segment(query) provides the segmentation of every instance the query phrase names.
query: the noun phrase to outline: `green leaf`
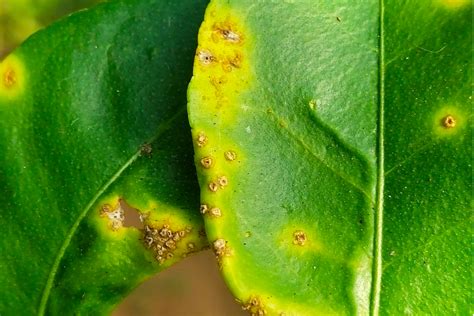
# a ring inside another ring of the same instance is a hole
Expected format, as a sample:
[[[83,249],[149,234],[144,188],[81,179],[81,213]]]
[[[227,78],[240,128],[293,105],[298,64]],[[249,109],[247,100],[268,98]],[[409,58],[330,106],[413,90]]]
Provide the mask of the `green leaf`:
[[[38,314],[94,314],[106,312],[143,279],[167,267],[184,256],[202,248],[207,244],[201,232],[202,223],[198,211],[199,193],[192,156],[193,152],[186,112],[186,88],[191,74],[198,27],[203,15],[205,1],[178,1],[129,0],[111,2],[74,15],[33,36],[0,64],[0,224],[3,230],[0,245],[0,313],[11,315]],[[130,227],[129,217],[139,217],[137,212],[147,218]],[[158,253],[157,244],[168,242],[162,252]],[[125,212],[125,222],[122,211],[127,205],[136,211]]]
[[[192,126],[206,230],[230,289],[252,315],[405,314],[427,314],[458,315],[472,313],[470,259],[472,192],[471,172],[472,138],[471,92],[472,76],[472,2],[459,0],[355,2],[351,1],[298,1],[258,2],[247,0],[222,1],[214,0],[208,8],[200,31],[194,73],[188,92],[190,121]]]

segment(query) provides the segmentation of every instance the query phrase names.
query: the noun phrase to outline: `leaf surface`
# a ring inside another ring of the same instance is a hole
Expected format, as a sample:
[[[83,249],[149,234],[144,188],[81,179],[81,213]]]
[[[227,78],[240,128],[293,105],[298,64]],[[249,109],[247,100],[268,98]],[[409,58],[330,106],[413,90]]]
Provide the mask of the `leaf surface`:
[[[245,309],[253,315],[331,315],[466,314],[472,312],[470,258],[472,189],[471,174],[472,137],[471,96],[472,72],[472,3],[468,1],[389,1],[371,2],[337,1],[298,1],[258,2],[246,0],[216,1],[211,2],[200,30],[193,78],[188,91],[190,116],[207,233],[228,284]]]
[[[0,224],[3,230],[0,245],[0,313],[15,315],[30,314],[94,314],[107,312],[128,292],[147,277],[167,267],[184,256],[205,247],[206,243],[200,231],[203,224],[198,212],[198,189],[192,158],[192,148],[186,112],[186,87],[190,77],[198,27],[204,11],[205,1],[114,1],[71,16],[34,35],[0,64]],[[143,222],[131,223],[130,219],[134,213],[145,218]],[[136,209],[124,213],[125,208]]]

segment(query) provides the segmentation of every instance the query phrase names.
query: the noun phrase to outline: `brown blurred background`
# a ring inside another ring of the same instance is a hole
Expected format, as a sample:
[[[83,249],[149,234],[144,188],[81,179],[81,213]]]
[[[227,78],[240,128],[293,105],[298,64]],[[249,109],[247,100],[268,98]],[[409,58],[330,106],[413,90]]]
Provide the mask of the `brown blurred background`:
[[[160,273],[141,285],[119,305],[112,315],[117,316],[135,315],[198,316],[242,316],[247,315],[236,302],[226,287],[219,273],[214,255],[211,251],[207,250],[196,254],[187,258],[165,271]]]
[[[116,316],[137,315],[188,316],[230,316],[247,315],[234,300],[220,276],[214,255],[208,250],[189,257],[145,282],[133,291],[115,310],[111,315]],[[60,17],[83,8],[89,7],[102,0],[0,0],[0,60],[10,52],[30,35]]]

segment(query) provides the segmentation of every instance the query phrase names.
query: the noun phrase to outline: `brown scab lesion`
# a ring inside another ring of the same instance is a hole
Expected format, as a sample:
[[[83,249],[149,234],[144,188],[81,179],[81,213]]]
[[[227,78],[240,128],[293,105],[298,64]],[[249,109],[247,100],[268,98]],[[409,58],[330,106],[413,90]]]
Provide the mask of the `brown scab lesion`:
[[[220,189],[224,189],[229,183],[228,178],[225,176],[219,176],[216,181],[210,181],[208,184],[208,189],[212,192],[216,192]]]
[[[14,87],[17,82],[16,73],[13,68],[7,68],[4,73],[3,76],[3,85],[6,87],[4,88],[10,89]]]
[[[293,233],[293,244],[296,245],[300,246],[304,246],[307,240],[307,237],[304,231],[300,230],[298,230]]]
[[[227,161],[234,161],[237,157],[237,156],[236,152],[235,152],[231,150],[224,152],[224,156]]]
[[[140,155],[143,156],[151,157],[153,149],[151,144],[149,143],[144,143],[140,148]]]
[[[207,157],[203,157],[200,161],[201,166],[206,169],[210,169],[212,167],[213,163],[213,158],[209,156],[205,156]]]
[[[212,243],[212,247],[217,259],[220,265],[221,262],[222,264],[222,259],[225,257],[230,256],[232,255],[232,251],[230,247],[227,245],[227,241],[226,240],[222,238],[218,238]]]
[[[100,209],[100,216],[108,218],[109,222],[108,225],[111,230],[116,231],[123,227],[123,226],[125,219],[125,213],[119,200],[116,205],[117,206],[113,207],[109,204],[104,204]]]
[[[152,226],[148,224],[144,226],[143,235],[143,241],[146,247],[152,250],[154,254],[156,260],[162,265],[166,260],[174,257],[174,252],[177,248],[181,240],[185,237],[191,232],[191,228],[188,227],[182,230],[172,230],[168,224],[163,225],[161,228],[156,228]],[[187,249],[189,250],[194,250],[194,247],[191,249],[188,242]]]
[[[225,30],[221,30],[220,32],[222,36],[226,41],[234,43],[239,43],[241,39],[241,36],[236,32],[230,29],[223,29]]]
[[[198,147],[202,148],[203,147],[207,144],[208,140],[208,137],[202,132],[200,132],[197,137],[196,139],[196,143]]]
[[[227,57],[221,64],[222,64],[222,67],[225,72],[230,72],[234,69],[238,69],[242,67],[243,56],[242,55],[240,52],[234,52],[234,55],[232,56]]]
[[[227,81],[226,77],[224,76],[220,76],[219,78],[213,77],[210,78],[210,82],[216,89],[220,89],[222,85],[226,83]]]
[[[446,116],[442,118],[441,123],[443,127],[447,129],[454,128],[456,125],[456,119],[451,115],[446,115]]]
[[[252,316],[262,316],[267,315],[267,313],[262,303],[257,297],[253,296],[252,298],[251,296],[247,302],[242,304],[242,309],[246,311]]]
[[[221,217],[222,213],[220,208],[218,207],[210,207],[206,204],[202,204],[200,207],[200,213],[204,215],[207,215],[211,217]]]
[[[241,32],[237,31],[235,24],[229,21],[223,22],[218,22],[213,25],[212,39],[214,42],[218,42],[221,39],[229,43],[234,44],[238,44],[243,41],[243,37]]]
[[[223,188],[229,184],[228,180],[226,176],[220,176],[217,181],[220,187]]]
[[[209,206],[206,204],[201,204],[200,207],[200,213],[202,214],[206,214],[209,209]]]
[[[202,49],[197,52],[197,56],[200,63],[204,65],[209,65],[217,61],[217,58],[208,50]]]
[[[212,217],[221,217],[222,213],[220,208],[216,207],[214,207],[210,209],[209,214]]]
[[[212,181],[208,184],[208,189],[212,192],[217,192],[219,188],[218,184],[216,182]]]

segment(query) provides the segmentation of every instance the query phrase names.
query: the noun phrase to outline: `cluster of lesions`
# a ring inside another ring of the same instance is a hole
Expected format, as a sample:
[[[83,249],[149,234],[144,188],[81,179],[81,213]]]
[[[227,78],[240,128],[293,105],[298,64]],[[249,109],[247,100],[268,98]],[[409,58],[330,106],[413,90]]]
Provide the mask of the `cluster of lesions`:
[[[209,48],[200,48],[197,52],[197,56],[200,63],[205,66],[213,64],[225,63],[227,61],[236,68],[240,68],[240,63],[241,59],[236,57],[241,56],[240,49],[244,42],[244,37],[241,31],[239,31],[236,23],[227,18],[227,20],[213,23],[209,30],[205,33],[204,38],[200,38],[200,42]],[[235,54],[229,54],[229,52],[233,52]]]
[[[173,223],[169,220],[163,221],[152,220],[149,212],[134,209],[137,213],[137,223],[132,224],[130,221],[126,224],[126,218],[130,217],[131,213],[126,213],[130,208],[122,198],[118,198],[116,203],[106,203],[101,206],[99,210],[100,217],[106,219],[108,228],[113,232],[117,232],[123,228],[129,228],[132,226],[141,232],[140,240],[146,248],[152,251],[155,259],[161,264],[172,258],[179,253],[184,257],[199,250],[203,247],[198,240],[196,245],[192,240],[195,240],[191,234],[194,229],[190,226]],[[205,239],[205,232],[198,232],[200,238]]]
[[[226,150],[220,151],[215,149],[214,147],[210,149],[208,144],[209,140],[208,136],[204,132],[200,131],[195,139],[196,147],[198,148],[197,153],[201,157],[198,157],[198,167],[207,180],[206,187],[205,189],[211,194],[218,194],[229,186],[230,181],[226,171],[225,164],[231,164],[235,162],[237,158],[237,154],[235,150]],[[201,214],[210,216],[214,218],[221,217],[222,213],[219,205],[201,204]]]
[[[263,316],[267,315],[267,312],[263,304],[259,298],[255,296],[251,296],[246,302],[242,303],[242,308],[243,310],[248,312],[251,316]],[[282,316],[284,315],[279,314]]]
[[[244,81],[241,71],[244,71],[244,38],[243,33],[237,23],[229,17],[222,21],[215,21],[216,14],[205,22],[199,37],[199,46],[196,53],[196,74],[202,73],[206,74],[195,81],[207,87],[208,85],[211,89],[201,89],[203,96],[208,100],[206,104],[217,109],[224,108],[232,103],[232,99],[236,92],[242,89]]]
[[[175,251],[186,236],[192,232],[191,226],[184,229],[173,229],[168,223],[160,226],[153,226],[148,223],[144,225],[143,238],[143,242],[147,248],[153,251],[155,259],[162,265],[167,260],[173,258]],[[196,250],[196,245],[189,241],[186,246],[188,253]]]

